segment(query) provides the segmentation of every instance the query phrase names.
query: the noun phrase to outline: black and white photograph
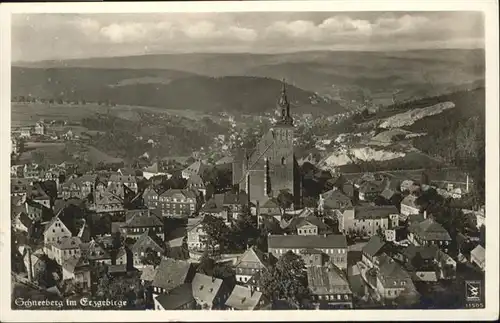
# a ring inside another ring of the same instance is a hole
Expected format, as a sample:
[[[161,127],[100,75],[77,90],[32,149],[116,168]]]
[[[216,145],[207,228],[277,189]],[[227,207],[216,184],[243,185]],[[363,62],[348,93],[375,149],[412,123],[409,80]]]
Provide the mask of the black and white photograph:
[[[488,81],[498,82],[498,55],[495,65],[488,65],[487,8],[499,9],[496,1],[478,1],[478,10],[379,10],[359,1],[357,7],[313,2],[316,9],[291,10],[294,1],[273,2],[267,12],[264,0],[256,10],[242,10],[243,2],[205,3],[205,10],[169,10],[166,2],[157,10],[151,2],[149,11],[121,11],[118,3],[101,10],[20,10],[9,12],[9,43],[2,43],[2,52],[8,52],[8,92],[2,92],[6,140],[1,149],[10,168],[10,203],[4,190],[5,205],[2,244],[3,259],[10,264],[10,279],[2,267],[5,306],[18,317],[38,311],[61,312],[75,322],[93,311],[127,315],[163,313],[199,313],[198,320],[233,311],[279,311],[290,320],[315,318],[307,310],[336,315],[376,310],[380,318],[407,311],[423,316],[436,310],[486,311],[498,318],[498,228],[498,142],[491,142],[489,132],[498,137],[498,100],[498,87],[490,87]],[[253,319],[248,312],[239,319]]]

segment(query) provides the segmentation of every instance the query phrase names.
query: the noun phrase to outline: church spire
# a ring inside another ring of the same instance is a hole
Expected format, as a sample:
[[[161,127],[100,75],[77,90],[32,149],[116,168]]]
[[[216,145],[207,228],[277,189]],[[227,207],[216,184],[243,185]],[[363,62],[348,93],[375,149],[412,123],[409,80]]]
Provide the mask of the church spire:
[[[293,125],[293,120],[290,114],[290,105],[287,97],[286,88],[286,82],[284,78],[282,81],[282,88],[281,95],[278,101],[278,111],[280,111],[280,120],[277,122],[280,124]]]

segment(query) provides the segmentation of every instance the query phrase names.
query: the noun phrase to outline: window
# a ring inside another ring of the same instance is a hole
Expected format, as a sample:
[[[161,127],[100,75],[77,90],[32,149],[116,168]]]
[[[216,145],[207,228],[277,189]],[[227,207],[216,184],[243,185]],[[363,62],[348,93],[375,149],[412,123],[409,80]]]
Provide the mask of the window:
[[[337,300],[341,300],[341,295],[337,295]]]
[[[388,294],[390,297],[391,294],[391,290],[388,290]]]

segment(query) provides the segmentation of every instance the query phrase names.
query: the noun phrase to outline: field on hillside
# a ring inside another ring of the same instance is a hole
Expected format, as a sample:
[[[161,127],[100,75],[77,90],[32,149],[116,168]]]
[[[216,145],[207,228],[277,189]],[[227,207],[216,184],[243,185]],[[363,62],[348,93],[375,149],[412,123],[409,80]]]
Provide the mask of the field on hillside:
[[[35,103],[21,103],[13,102],[11,105],[11,127],[28,126],[33,125],[38,121],[42,119],[46,121],[55,120],[65,120],[69,122],[77,123],[84,118],[92,117],[99,113],[104,114],[109,112],[112,115],[124,119],[135,121],[140,120],[138,112],[142,111],[152,113],[176,115],[196,120],[208,115],[190,110],[175,110],[150,107],[120,105],[109,107],[89,103],[84,105],[61,104]]]

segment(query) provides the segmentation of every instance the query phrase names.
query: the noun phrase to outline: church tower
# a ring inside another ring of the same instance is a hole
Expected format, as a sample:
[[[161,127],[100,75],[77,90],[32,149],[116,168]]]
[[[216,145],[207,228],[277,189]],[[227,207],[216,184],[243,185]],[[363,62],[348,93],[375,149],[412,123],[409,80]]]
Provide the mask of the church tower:
[[[295,200],[294,207],[301,205],[300,172],[299,167],[294,154],[294,131],[293,120],[290,110],[290,103],[287,96],[287,91],[285,82],[283,81],[281,93],[276,103],[276,116],[278,120],[272,128],[260,140],[248,158],[239,158],[235,159],[236,164],[233,168],[233,183],[238,183],[240,188],[248,193],[249,199],[253,202],[259,201],[262,204],[270,198],[277,198],[281,191],[286,191],[293,195]]]

